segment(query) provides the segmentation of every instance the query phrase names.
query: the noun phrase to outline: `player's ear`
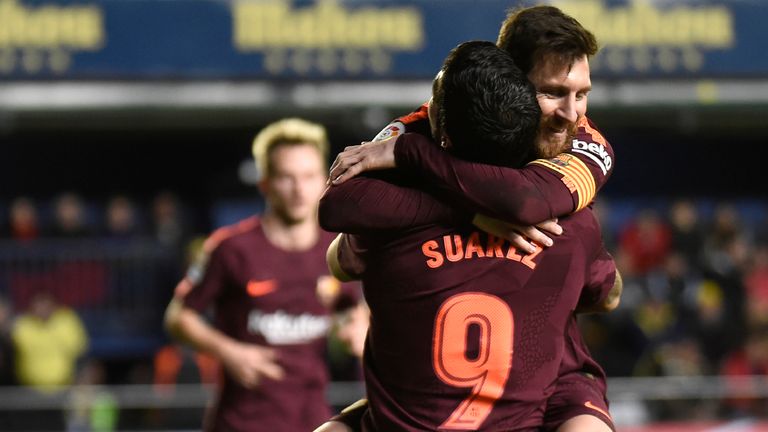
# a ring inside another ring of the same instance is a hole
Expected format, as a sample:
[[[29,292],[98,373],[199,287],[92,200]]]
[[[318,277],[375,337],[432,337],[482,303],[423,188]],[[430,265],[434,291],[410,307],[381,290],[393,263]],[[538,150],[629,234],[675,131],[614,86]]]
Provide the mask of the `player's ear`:
[[[453,145],[449,137],[445,134],[443,134],[441,138],[440,146],[444,149],[448,150],[449,149],[453,147]]]

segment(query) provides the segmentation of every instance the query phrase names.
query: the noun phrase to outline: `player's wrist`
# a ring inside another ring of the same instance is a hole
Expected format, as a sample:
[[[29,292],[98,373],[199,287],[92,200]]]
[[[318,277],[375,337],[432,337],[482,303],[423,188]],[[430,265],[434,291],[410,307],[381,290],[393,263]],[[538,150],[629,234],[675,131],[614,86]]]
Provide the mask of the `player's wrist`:
[[[211,352],[214,356],[224,363],[229,363],[231,359],[236,358],[239,354],[240,343],[226,337],[219,337],[213,342]]]

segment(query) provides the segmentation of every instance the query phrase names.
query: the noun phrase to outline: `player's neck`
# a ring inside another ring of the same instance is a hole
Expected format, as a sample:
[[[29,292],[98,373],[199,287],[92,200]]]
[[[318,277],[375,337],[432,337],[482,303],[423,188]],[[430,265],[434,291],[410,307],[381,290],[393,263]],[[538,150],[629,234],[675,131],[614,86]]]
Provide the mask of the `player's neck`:
[[[268,240],[273,246],[286,251],[302,251],[310,249],[317,243],[319,236],[319,227],[315,218],[308,218],[305,220],[297,223],[289,224],[273,212],[267,210],[262,217],[262,225],[266,236]]]

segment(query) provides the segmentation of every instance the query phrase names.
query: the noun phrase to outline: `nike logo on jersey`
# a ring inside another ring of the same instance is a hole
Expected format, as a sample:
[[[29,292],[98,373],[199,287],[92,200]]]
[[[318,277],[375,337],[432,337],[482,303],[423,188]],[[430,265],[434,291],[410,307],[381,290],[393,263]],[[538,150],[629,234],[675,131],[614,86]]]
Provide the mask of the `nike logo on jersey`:
[[[585,407],[589,408],[598,412],[610,419],[612,417],[606,411],[595,405],[590,401],[588,401],[584,403]]]
[[[264,281],[251,280],[247,283],[246,290],[248,294],[252,297],[259,297],[271,293],[277,289],[277,284],[274,279],[262,280]]]

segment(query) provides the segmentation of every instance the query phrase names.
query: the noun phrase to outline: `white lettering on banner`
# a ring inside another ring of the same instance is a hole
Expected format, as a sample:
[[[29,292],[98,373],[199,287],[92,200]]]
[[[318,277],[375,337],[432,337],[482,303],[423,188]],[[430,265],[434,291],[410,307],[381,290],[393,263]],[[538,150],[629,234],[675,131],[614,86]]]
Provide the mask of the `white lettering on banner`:
[[[700,71],[707,66],[707,53],[712,50],[730,50],[737,47],[738,42],[737,22],[733,11],[726,4],[700,4],[705,3],[728,3],[724,2],[658,2],[646,0],[626,0],[622,2],[603,0],[554,0],[553,5],[561,8],[565,13],[574,17],[585,27],[593,32],[603,48],[589,63],[593,71],[607,70],[613,72],[635,71],[645,73],[656,70],[664,73]]]
[[[594,161],[601,169],[605,176],[612,166],[612,159],[603,144],[589,143],[580,140],[574,139],[572,145],[573,151],[585,155]]]
[[[348,2],[339,0],[322,0],[306,6],[296,6],[291,0],[236,0],[231,3],[233,23],[233,46],[241,53],[260,53],[264,55],[264,66],[267,72],[274,74],[293,72],[304,75],[314,71],[324,75],[331,75],[339,72],[357,75],[367,70],[380,75],[390,71],[394,65],[393,54],[405,52],[418,52],[425,46],[426,36],[423,13],[417,6],[397,6],[375,7],[373,3],[361,5],[352,5]]]
[[[306,313],[299,315],[292,315],[280,310],[273,313],[264,313],[259,310],[252,310],[248,318],[248,328],[249,332],[262,335],[271,345],[284,345],[305,343],[326,335],[330,327],[330,318]]]
[[[107,39],[104,14],[100,3],[88,4],[66,2],[60,5],[55,2],[23,2],[19,0],[0,0],[0,75],[21,71],[31,75],[46,71],[57,73],[63,73],[70,69],[73,62],[72,55],[79,52],[94,52],[103,48]]]

